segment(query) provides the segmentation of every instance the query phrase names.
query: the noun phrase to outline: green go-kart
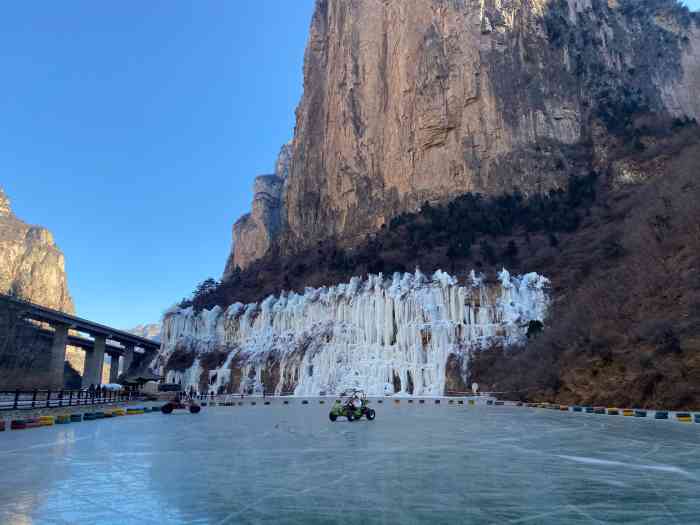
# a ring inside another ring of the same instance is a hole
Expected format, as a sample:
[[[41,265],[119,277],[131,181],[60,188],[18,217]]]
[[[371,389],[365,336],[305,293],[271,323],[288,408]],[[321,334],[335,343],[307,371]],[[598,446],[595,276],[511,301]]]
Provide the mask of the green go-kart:
[[[357,390],[345,391],[341,396],[341,400],[336,402],[329,414],[329,418],[332,422],[336,421],[338,417],[344,417],[349,421],[359,420],[364,416],[371,421],[375,419],[376,415],[375,410],[369,407],[366,395],[363,391]]]

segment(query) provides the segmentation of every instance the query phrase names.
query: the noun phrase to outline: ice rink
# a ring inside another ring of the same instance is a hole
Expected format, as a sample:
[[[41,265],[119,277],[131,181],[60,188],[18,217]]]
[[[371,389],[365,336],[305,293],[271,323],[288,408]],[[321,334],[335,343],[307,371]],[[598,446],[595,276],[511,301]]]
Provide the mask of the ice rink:
[[[204,408],[200,415],[158,413],[0,433],[0,523],[10,525],[48,524],[145,524],[178,523],[215,524],[265,523],[452,524],[595,524],[599,523],[700,524],[700,425],[508,407],[393,403],[378,404],[376,421],[330,423],[327,416],[330,405],[294,400],[288,407],[275,400],[272,405]]]

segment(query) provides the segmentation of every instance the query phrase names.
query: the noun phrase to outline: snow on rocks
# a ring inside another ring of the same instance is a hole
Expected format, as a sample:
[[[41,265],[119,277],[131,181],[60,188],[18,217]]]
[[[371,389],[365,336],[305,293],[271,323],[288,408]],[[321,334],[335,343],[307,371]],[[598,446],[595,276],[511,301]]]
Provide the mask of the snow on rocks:
[[[468,353],[493,343],[518,344],[524,340],[529,320],[544,320],[548,304],[548,279],[535,273],[515,277],[503,268],[496,283],[489,283],[483,275],[471,272],[466,286],[460,286],[456,278],[440,270],[430,278],[419,272],[393,275],[390,280],[375,274],[364,280],[356,277],[344,284],[269,297],[260,303],[231,305],[225,310],[219,307],[197,313],[191,308],[170,310],[164,315],[161,353],[158,360],[162,373],[170,355],[177,349],[195,352],[198,356],[189,370],[167,370],[167,380],[200,390],[204,370],[200,362],[203,355],[215,350],[229,354],[223,364],[205,377],[208,391],[223,391],[236,393],[269,391],[300,395],[333,394],[350,387],[362,388],[372,395],[442,395],[445,390],[447,361],[452,354],[468,360]]]

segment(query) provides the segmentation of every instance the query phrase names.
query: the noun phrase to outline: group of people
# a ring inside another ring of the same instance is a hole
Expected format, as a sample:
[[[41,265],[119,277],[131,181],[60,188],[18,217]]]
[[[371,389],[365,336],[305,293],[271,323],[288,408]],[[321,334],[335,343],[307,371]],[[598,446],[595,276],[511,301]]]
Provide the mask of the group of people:
[[[87,388],[87,392],[90,397],[97,398],[107,397],[106,396],[109,391],[106,387],[99,385],[96,388],[94,384],[92,384]]]

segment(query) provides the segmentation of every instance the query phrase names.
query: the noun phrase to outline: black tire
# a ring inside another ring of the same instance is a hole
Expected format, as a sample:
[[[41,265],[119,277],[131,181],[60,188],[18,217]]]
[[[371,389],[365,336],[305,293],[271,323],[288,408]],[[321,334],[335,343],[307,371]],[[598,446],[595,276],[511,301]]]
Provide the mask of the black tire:
[[[195,414],[199,413],[201,409],[201,407],[197,405],[191,405],[189,408],[190,413]]]
[[[161,407],[161,412],[164,414],[171,414],[173,411],[174,407],[172,403],[167,403]]]
[[[337,420],[337,416],[336,414],[331,412],[330,414],[329,412],[329,418],[331,422],[335,422]]]
[[[346,416],[348,421],[354,421],[355,419],[355,417],[353,413],[354,412],[348,411]]]
[[[376,415],[376,413],[374,409],[369,409],[366,415],[367,419],[371,421],[375,419]]]

